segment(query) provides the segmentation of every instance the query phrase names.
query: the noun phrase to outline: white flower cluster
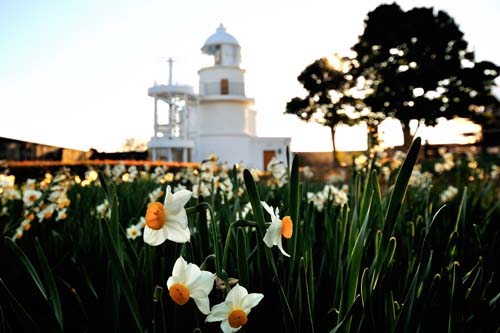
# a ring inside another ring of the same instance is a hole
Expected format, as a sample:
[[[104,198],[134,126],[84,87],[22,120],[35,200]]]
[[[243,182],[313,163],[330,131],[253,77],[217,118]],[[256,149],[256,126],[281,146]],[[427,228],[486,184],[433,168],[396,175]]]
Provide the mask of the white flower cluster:
[[[127,173],[125,173],[122,177],[122,181],[127,182],[132,182],[138,177],[139,173],[139,172],[136,166],[134,165],[133,165],[128,168]]]
[[[416,188],[427,188],[432,182],[432,174],[429,172],[422,172],[418,169],[414,169],[409,180],[409,186]]]
[[[449,185],[447,189],[443,191],[440,195],[440,199],[442,203],[450,202],[458,193],[458,189],[455,187],[451,185]]]
[[[250,202],[248,202],[241,210],[241,215],[238,211],[237,214],[237,219],[245,219],[250,212],[254,213]]]
[[[475,158],[473,154],[471,152],[467,152],[466,154],[467,164],[468,168],[472,169],[476,169],[478,167],[478,163]]]
[[[434,164],[434,169],[436,173],[440,174],[444,172],[449,171],[455,167],[455,164],[453,154],[448,152],[443,154],[442,153],[443,163],[438,162]]]
[[[190,183],[192,184],[196,183],[198,179],[199,171],[191,167],[184,167],[186,168],[182,168],[176,172],[175,176],[175,180],[184,184],[186,183]]]
[[[126,167],[124,163],[122,162],[118,164],[117,164],[113,167],[111,171],[111,175],[110,175],[115,181],[119,180],[126,171]]]
[[[269,171],[273,177],[272,182],[272,186],[278,185],[276,186],[281,187],[287,183],[288,179],[287,167],[286,166],[283,162],[278,160],[274,157],[273,157],[267,166],[267,171]]]
[[[377,167],[381,167],[382,165],[382,161],[388,158],[388,154],[382,146],[378,145],[376,145],[370,149],[370,157],[371,155],[374,159],[375,157],[375,164]]]
[[[38,219],[38,223],[54,218],[55,222],[67,219],[67,208],[70,204],[70,200],[67,196],[67,191],[72,184],[71,177],[66,174],[63,169],[63,173],[59,174],[54,178],[50,173],[46,173],[45,177],[39,184],[33,179],[28,179],[23,186],[22,195],[15,199],[22,199],[23,203],[23,219],[20,224],[16,229],[12,239],[15,240],[23,237],[24,232],[30,230],[32,221]]]
[[[490,174],[490,178],[493,180],[497,178],[500,173],[500,167],[496,165],[492,165],[491,168]]]
[[[368,157],[364,154],[361,154],[356,157],[355,157],[354,161],[355,169],[358,170],[363,170],[367,165],[368,161]]]
[[[323,190],[316,193],[308,192],[307,195],[308,202],[312,202],[318,211],[322,211],[327,203],[331,200],[337,205],[342,206],[348,202],[348,185],[343,185],[340,189],[333,185],[329,184],[324,186]]]
[[[76,183],[83,187],[92,185],[93,184],[98,180],[98,172],[92,168],[89,168],[85,173],[85,179],[83,180],[82,181],[78,174],[74,178],[75,183]]]
[[[391,167],[393,170],[397,168],[402,164],[406,157],[406,153],[402,151],[398,150],[396,151],[395,151],[393,156],[391,160]]]
[[[388,166],[383,166],[380,170],[386,182],[389,181],[390,175],[391,177],[392,172],[391,168]]]
[[[314,177],[314,173],[309,166],[304,166],[302,170],[302,171],[304,178],[309,179],[310,179]]]
[[[217,162],[217,155],[210,155],[208,159],[202,162],[200,172],[187,173],[194,176],[189,178],[193,185],[192,188],[193,196],[197,197],[201,195],[207,197],[211,195],[213,189],[216,193],[218,190],[221,195],[223,203],[233,198],[233,184],[229,176],[229,167],[227,163],[225,163],[219,166]]]
[[[109,219],[111,215],[110,203],[109,202],[106,198],[103,202],[96,207],[96,211],[98,216],[98,218],[107,218]]]
[[[158,200],[158,199],[164,195],[164,192],[161,185],[160,187],[158,187],[150,193],[148,194],[149,202],[154,202]]]
[[[21,198],[21,194],[19,190],[17,188],[15,184],[15,177],[14,175],[10,175],[0,174],[0,200],[3,206],[4,205],[9,201],[12,200],[17,200]]]
[[[166,167],[157,167],[151,175],[149,175],[149,165],[144,165],[144,170],[139,170],[136,165],[132,165],[127,168],[124,161],[120,161],[120,162],[112,167],[108,163],[105,167],[103,171],[104,176],[111,179],[116,182],[132,182],[139,178],[147,178],[150,176],[152,180],[162,183],[164,182],[158,175],[165,176]],[[94,181],[98,178],[94,175],[90,174]],[[85,181],[81,182],[85,184]],[[87,181],[87,175],[86,178]]]
[[[165,183],[172,182],[175,178],[174,174],[171,172],[167,172],[167,168],[164,164],[163,166],[157,166],[149,176],[151,180],[159,184],[163,184]],[[147,171],[146,171],[138,173],[142,176],[144,172],[144,178],[147,178]]]
[[[346,175],[344,171],[345,170],[341,170],[339,174],[332,174],[328,176],[327,181],[328,184],[332,184],[341,183],[345,181],[346,179]]]

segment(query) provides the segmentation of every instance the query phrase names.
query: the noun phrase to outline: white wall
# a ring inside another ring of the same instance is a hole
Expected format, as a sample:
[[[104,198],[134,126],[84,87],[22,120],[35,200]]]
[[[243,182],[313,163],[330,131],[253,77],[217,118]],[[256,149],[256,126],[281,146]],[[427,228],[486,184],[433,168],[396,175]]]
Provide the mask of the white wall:
[[[234,67],[217,66],[215,67],[210,67],[201,69],[198,71],[200,84],[202,82],[207,82],[220,81],[221,78],[225,78],[230,81],[237,82],[244,82],[244,76],[245,70],[241,69],[242,68]]]
[[[200,135],[241,135],[245,134],[255,136],[255,125],[254,121],[255,116],[252,115],[252,111],[239,101],[224,101],[224,103],[216,102],[208,102],[204,103],[196,110],[198,119],[200,126]]]
[[[227,161],[231,166],[237,163],[244,163],[246,167],[257,168],[261,170],[265,169],[264,162],[264,150],[272,150],[276,151],[276,158],[286,163],[286,148],[290,143],[290,138],[261,138],[253,136],[241,135],[203,135],[198,137],[195,141],[195,147],[193,151],[193,162],[200,162],[205,159],[211,154],[215,154],[219,157],[219,161],[223,162]]]
[[[256,136],[256,127],[257,113],[255,110],[251,109],[247,109],[245,114],[246,120],[246,132],[252,135],[252,136]]]
[[[193,158],[194,156],[193,162],[200,162],[205,159],[211,154],[215,154],[219,157],[219,161],[223,162],[227,161],[230,165],[243,162],[247,165],[254,158],[252,148],[252,138],[248,136],[226,135],[228,136],[201,136],[196,140]]]

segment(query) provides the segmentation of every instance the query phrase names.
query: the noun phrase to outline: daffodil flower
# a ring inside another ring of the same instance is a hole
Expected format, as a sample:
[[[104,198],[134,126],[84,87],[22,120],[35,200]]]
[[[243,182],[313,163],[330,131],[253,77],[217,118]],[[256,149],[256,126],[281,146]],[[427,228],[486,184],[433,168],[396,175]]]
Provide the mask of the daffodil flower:
[[[230,290],[226,297],[225,301],[212,307],[212,309],[205,320],[209,322],[221,321],[221,328],[224,333],[229,333],[238,331],[241,327],[247,323],[248,319],[248,315],[253,307],[254,307],[263,299],[264,295],[259,293],[253,293],[249,294],[245,288],[238,284]]]
[[[273,208],[268,205],[267,203],[262,201],[261,203],[265,210],[270,214],[271,218],[271,223],[267,230],[263,240],[266,245],[270,247],[277,245],[283,255],[290,257],[284,250],[282,246],[282,237],[289,239],[292,237],[293,229],[293,224],[290,216],[286,216],[282,219],[279,218],[279,210],[277,207],[273,213]]]
[[[190,297],[194,300],[199,310],[205,315],[210,312],[210,308],[208,296],[214,286],[215,274],[207,271],[201,271],[197,265],[190,263],[189,264],[180,256],[176,261],[173,268],[172,275],[167,281],[168,292],[174,302],[179,305],[183,305],[187,303]]]
[[[133,240],[140,236],[142,233],[140,228],[136,225],[131,225],[126,229],[127,237],[128,239],[132,239]]]
[[[190,235],[187,216],[184,206],[190,199],[193,194],[187,190],[182,190],[172,194],[170,186],[167,186],[165,199],[163,205],[159,202],[154,202],[150,203],[147,209],[145,220],[144,237],[144,241],[148,244],[154,246],[160,245],[167,239],[179,243],[184,243],[189,241]]]
[[[42,193],[39,191],[31,189],[26,189],[23,193],[23,201],[26,207],[29,207],[33,205],[33,203],[41,197]]]

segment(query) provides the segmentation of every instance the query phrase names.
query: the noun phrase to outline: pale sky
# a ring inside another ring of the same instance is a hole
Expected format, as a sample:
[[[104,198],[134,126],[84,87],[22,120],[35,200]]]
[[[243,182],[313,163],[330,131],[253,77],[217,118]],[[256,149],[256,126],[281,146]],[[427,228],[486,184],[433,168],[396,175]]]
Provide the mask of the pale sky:
[[[304,68],[318,58],[336,53],[346,55],[361,33],[366,15],[384,1],[366,0],[251,1],[223,0],[197,1],[68,0],[0,0],[0,136],[86,150],[92,147],[102,151],[117,151],[128,137],[148,140],[153,133],[153,99],[146,94],[154,82],[166,83],[168,79],[168,66],[164,59],[171,57],[175,60],[173,75],[174,83],[189,84],[198,90],[198,70],[202,65],[201,46],[221,23],[241,44],[242,66],[246,71],[246,93],[256,100],[258,136],[291,136],[293,151],[332,149],[328,129],[317,125],[305,125],[295,117],[283,115],[286,104],[292,97],[305,95],[296,78]],[[489,60],[500,65],[500,46],[496,34],[500,17],[500,2],[492,0],[471,0],[413,1],[397,1],[404,10],[414,7],[430,6],[447,11],[459,25],[470,47],[476,51],[476,60]],[[344,136],[341,141],[353,140]]]

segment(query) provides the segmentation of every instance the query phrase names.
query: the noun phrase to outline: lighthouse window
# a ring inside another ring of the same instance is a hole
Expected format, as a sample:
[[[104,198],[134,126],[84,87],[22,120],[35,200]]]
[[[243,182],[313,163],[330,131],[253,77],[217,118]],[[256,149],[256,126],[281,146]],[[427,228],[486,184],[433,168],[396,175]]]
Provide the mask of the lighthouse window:
[[[214,58],[215,65],[220,65],[221,63],[221,49],[220,45],[216,45],[215,49]]]
[[[228,79],[221,79],[220,84],[221,91],[221,95],[227,95],[229,92],[229,84]]]

